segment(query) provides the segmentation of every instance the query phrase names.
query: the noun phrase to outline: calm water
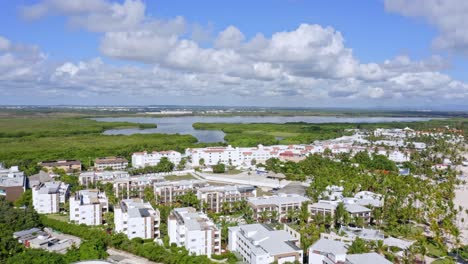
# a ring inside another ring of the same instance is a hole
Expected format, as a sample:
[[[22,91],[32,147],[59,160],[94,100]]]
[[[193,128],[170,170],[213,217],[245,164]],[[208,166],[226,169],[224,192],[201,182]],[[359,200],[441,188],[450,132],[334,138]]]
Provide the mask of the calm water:
[[[105,131],[104,134],[109,135],[129,135],[138,133],[143,134],[157,133],[176,134],[190,134],[197,138],[200,142],[223,142],[225,134],[221,131],[205,130],[197,130],[193,129],[192,124],[197,122],[212,123],[278,123],[295,122],[318,123],[367,123],[413,121],[425,121],[432,118],[400,117],[402,118],[390,117],[340,117],[318,116],[295,116],[291,117],[273,116],[248,116],[216,117],[187,116],[185,117],[127,117],[105,118],[94,118],[94,120],[106,122],[113,122],[117,121],[139,123],[146,123],[157,124],[158,127],[153,129],[140,129],[136,128],[122,129],[114,129]]]

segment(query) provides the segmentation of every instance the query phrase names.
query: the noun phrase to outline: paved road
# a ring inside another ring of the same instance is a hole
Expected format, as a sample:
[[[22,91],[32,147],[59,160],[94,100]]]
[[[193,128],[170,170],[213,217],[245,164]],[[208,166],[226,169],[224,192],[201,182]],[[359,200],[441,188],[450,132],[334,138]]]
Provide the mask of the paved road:
[[[107,260],[112,263],[125,264],[136,264],[134,263],[143,264],[162,264],[160,263],[153,262],[141,257],[134,255],[130,253],[112,248],[108,248],[107,252],[109,256]]]

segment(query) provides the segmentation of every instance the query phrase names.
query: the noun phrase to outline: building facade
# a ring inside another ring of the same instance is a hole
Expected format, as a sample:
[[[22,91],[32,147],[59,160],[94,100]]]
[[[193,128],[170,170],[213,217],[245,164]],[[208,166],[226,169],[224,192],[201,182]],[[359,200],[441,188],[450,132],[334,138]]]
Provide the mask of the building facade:
[[[105,194],[97,190],[81,190],[72,197],[69,202],[70,206],[70,221],[74,222],[78,224],[93,225],[99,225],[103,224],[103,213],[108,212],[108,199]]]
[[[197,255],[206,255],[209,257],[213,254],[221,254],[221,232],[211,219],[208,218],[204,213],[195,211],[196,208],[188,207],[186,208],[177,208],[172,210],[168,218],[168,231],[170,243],[175,243],[177,246],[184,247],[191,253]]]
[[[213,212],[218,213],[223,209],[223,206],[229,206],[229,210],[233,209],[233,204],[246,200],[251,197],[256,197],[256,189],[254,186],[246,185],[227,185],[225,186],[209,186],[201,188],[197,190],[197,196],[200,201],[202,205],[207,205],[207,209]]]
[[[69,185],[62,182],[45,182],[47,183],[42,183],[32,188],[32,194],[33,206],[36,211],[40,214],[44,214],[57,213],[60,211],[60,204],[65,203],[69,196]]]
[[[156,200],[158,203],[167,204],[171,204],[176,200],[178,196],[186,194],[190,192],[196,193],[198,189],[209,185],[205,180],[183,180],[181,181],[171,181],[155,182],[153,186]]]
[[[258,220],[262,218],[264,214],[269,214],[269,218],[276,213],[276,219],[279,220],[285,219],[289,210],[295,211],[299,211],[303,203],[309,201],[309,199],[303,196],[295,194],[280,194],[278,195],[270,196],[254,197],[248,198],[248,205],[252,208],[253,212],[254,218]]]
[[[280,264],[297,262],[302,263],[303,259],[303,251],[298,246],[300,241],[292,236],[284,230],[274,230],[262,224],[251,224],[232,227],[229,227],[228,248],[231,252],[236,252],[240,254],[244,263],[255,264],[263,264],[276,263]]]
[[[130,239],[138,237],[144,239],[149,239],[160,238],[160,214],[158,210],[153,208],[150,203],[144,202],[140,199],[127,199],[121,201],[119,205],[114,208],[114,217],[115,231],[123,233]]]
[[[182,157],[181,153],[171,150],[169,151],[154,151],[150,153],[145,151],[146,152],[139,152],[133,153],[132,158],[132,164],[133,168],[142,168],[148,166],[155,166],[159,163],[161,159],[165,157],[166,158],[171,162],[176,165],[180,163]]]
[[[0,162],[0,196],[4,196],[8,201],[14,201],[20,197],[25,190],[27,185],[27,177],[24,176],[24,173],[19,170],[18,166],[13,166],[8,169],[4,168]]]
[[[113,170],[123,170],[127,168],[128,166],[128,160],[124,158],[120,157],[106,157],[104,158],[98,158],[94,160],[94,166],[95,170],[100,171],[102,171],[109,168]]]
[[[55,168],[64,170],[67,173],[81,172],[81,161],[77,160],[55,160],[51,161],[44,161],[37,164],[42,167],[48,171],[50,173],[52,173],[54,169]]]

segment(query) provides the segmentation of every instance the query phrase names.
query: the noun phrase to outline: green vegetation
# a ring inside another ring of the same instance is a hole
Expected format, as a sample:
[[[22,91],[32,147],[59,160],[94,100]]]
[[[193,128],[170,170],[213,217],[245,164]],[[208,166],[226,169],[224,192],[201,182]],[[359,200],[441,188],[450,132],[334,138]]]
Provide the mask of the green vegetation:
[[[224,173],[226,170],[226,168],[225,164],[221,163],[217,163],[219,164],[212,166],[213,172],[214,173]]]
[[[307,144],[317,140],[324,140],[339,137],[347,134],[345,129],[403,128],[408,127],[418,130],[425,130],[433,128],[439,128],[447,125],[453,128],[464,130],[465,137],[468,137],[468,119],[464,118],[453,118],[451,119],[437,119],[428,121],[414,122],[365,123],[334,123],[314,124],[301,122],[280,124],[266,123],[245,124],[235,123],[194,123],[193,128],[201,130],[220,130],[226,133],[225,139],[227,143],[236,146],[255,146],[259,144],[267,145],[278,144]],[[279,141],[276,137],[282,138]]]
[[[44,117],[19,117],[15,118],[0,118],[0,138],[19,138],[30,137],[34,138],[45,137],[67,136],[89,134],[99,134],[109,129],[126,128],[132,128],[136,127],[143,128],[153,128],[157,126],[154,124],[138,124],[126,122],[98,122],[90,119],[82,118]]]
[[[129,172],[131,175],[146,174],[153,173],[168,172],[172,172],[175,166],[167,157],[163,157],[160,161],[156,166],[147,166],[143,168],[130,170]]]
[[[81,160],[85,168],[91,166],[94,158],[106,156],[123,156],[129,159],[132,152],[147,150],[175,150],[182,151],[187,147],[194,146],[197,141],[192,135],[140,134],[127,136],[123,135],[102,135],[103,130],[114,128],[145,126],[149,124],[135,124],[124,122],[98,122],[88,118],[47,116],[19,116],[4,118],[0,118],[0,161],[4,161],[6,165],[18,165],[28,175],[37,173],[40,168],[36,163],[44,160],[65,159],[76,159]]]

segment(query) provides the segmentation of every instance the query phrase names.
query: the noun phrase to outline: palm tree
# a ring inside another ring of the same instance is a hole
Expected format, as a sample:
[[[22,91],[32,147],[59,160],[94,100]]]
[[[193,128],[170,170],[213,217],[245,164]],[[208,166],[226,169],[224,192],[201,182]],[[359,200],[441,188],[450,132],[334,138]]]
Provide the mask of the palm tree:
[[[388,247],[383,243],[383,240],[378,240],[374,242],[373,247],[375,251],[379,254],[383,255],[386,250],[387,252]]]
[[[274,210],[275,211],[271,211],[270,217],[272,221],[276,222],[278,219],[278,215],[279,217],[278,211]]]
[[[269,215],[269,211],[265,210],[264,209],[261,213],[260,211],[260,218],[263,224],[264,223],[268,220]]]

